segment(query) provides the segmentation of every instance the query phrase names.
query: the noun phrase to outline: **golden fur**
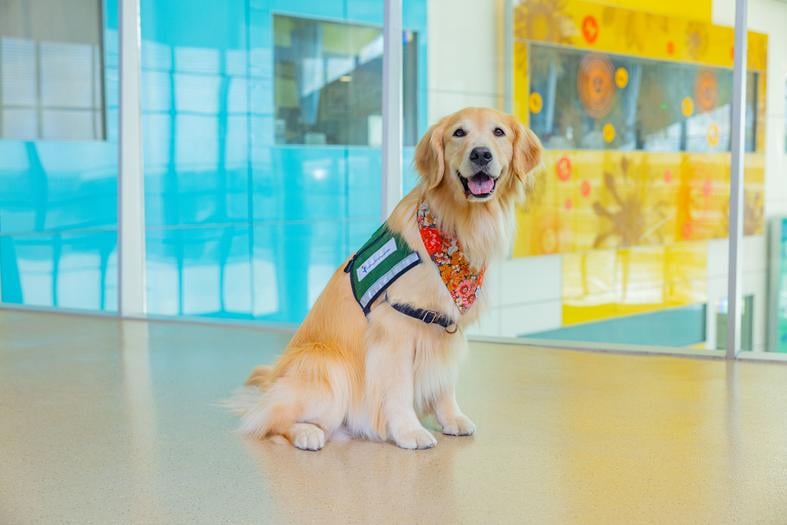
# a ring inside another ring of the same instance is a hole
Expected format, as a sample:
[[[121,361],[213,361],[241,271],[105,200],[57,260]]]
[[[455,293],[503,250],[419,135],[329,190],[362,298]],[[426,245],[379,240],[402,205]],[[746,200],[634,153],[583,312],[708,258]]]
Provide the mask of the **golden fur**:
[[[483,294],[469,311],[461,315],[424,248],[415,220],[418,204],[426,199],[442,229],[456,233],[471,264],[480,268],[507,252],[513,232],[514,205],[523,199],[533,168],[540,163],[541,145],[533,133],[511,116],[487,108],[468,108],[443,118],[429,129],[416,148],[415,165],[422,178],[419,184],[399,203],[387,221],[390,228],[402,236],[424,261],[394,282],[388,290],[389,300],[447,313],[457,320],[459,331],[453,335],[436,325],[428,325],[399,313],[379,298],[366,318],[352,294],[348,276],[340,265],[276,364],[255,368],[246,383],[252,388],[229,402],[242,417],[241,432],[255,437],[282,436],[298,448],[317,450],[337,431],[377,440],[390,440],[404,448],[428,448],[436,444],[435,437],[420,424],[419,415],[434,414],[445,435],[470,435],[476,427],[459,409],[454,394],[458,364],[467,347],[463,328],[477,319],[485,303]],[[473,147],[488,147],[494,157],[486,169],[497,182],[493,194],[477,198],[466,191],[458,174],[472,175],[475,166],[468,160]],[[460,126],[466,134],[460,137],[453,135]]]

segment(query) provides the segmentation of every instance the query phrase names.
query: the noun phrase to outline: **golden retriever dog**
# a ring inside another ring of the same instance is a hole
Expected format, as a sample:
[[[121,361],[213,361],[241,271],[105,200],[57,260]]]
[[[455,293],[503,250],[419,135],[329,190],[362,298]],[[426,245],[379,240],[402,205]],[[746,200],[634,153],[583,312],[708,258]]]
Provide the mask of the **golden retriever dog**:
[[[345,263],[337,270],[275,365],[256,367],[247,380],[247,387],[228,403],[241,417],[241,433],[259,438],[279,436],[301,449],[318,450],[333,436],[339,434],[391,442],[408,450],[434,447],[438,441],[423,425],[418,416],[434,415],[444,435],[467,436],[475,433],[475,425],[456,404],[455,387],[459,362],[467,347],[464,328],[478,319],[484,305],[483,287],[477,288],[477,301],[467,309],[459,307],[426,247],[419,228],[419,207],[426,205],[438,229],[457,239],[469,267],[481,269],[479,286],[489,262],[508,253],[513,234],[515,204],[523,200],[534,168],[540,163],[541,144],[535,135],[513,117],[490,108],[467,108],[438,120],[417,144],[414,162],[421,179],[418,185],[400,201],[388,219],[386,225],[420,255],[420,262],[394,281],[365,314],[354,295]],[[446,327],[410,316],[393,307],[401,304],[442,314],[452,324]]]

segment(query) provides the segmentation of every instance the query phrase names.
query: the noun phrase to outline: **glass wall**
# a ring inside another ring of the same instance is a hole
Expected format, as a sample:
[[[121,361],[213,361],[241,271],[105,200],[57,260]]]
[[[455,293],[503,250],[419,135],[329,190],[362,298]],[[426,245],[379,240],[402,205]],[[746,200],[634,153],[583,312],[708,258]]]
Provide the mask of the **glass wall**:
[[[109,311],[117,309],[116,214],[117,194],[117,3],[97,0],[7,0],[0,3],[0,300],[4,303]]]
[[[383,44],[382,31],[379,27],[330,22],[274,15],[274,63],[275,128],[277,144],[321,145],[359,145],[382,146],[382,60]],[[404,143],[410,147],[417,142],[417,33],[409,31],[404,33],[403,68]]]
[[[147,234],[148,308],[152,314],[246,318],[281,323],[298,323],[336,268],[380,224],[381,152],[382,3],[370,0],[333,2],[297,1],[285,2],[150,0],[142,2],[143,122]],[[405,114],[406,163],[419,130],[425,129],[426,49],[425,1],[405,1],[405,94],[409,111]]]
[[[511,104],[510,109],[534,129],[546,146],[545,163],[528,203],[517,214],[519,230],[512,256],[491,273],[488,288],[494,301],[475,333],[520,338],[550,344],[610,348],[671,347],[692,352],[725,348],[727,324],[728,241],[733,38],[732,15],[720,1],[703,17],[691,20],[642,12],[635,2],[599,3],[574,0],[547,2],[520,0],[498,17],[510,22],[511,53],[500,69],[512,77],[491,83]],[[780,268],[773,256],[781,252],[781,235],[770,223],[780,223],[787,210],[787,184],[783,175],[784,90],[787,10],[753,0],[750,11],[743,202],[742,285],[743,295],[742,348],[766,350],[766,336],[776,340]],[[483,9],[467,3],[457,6],[454,27],[471,18],[480,22],[481,32],[492,32],[501,26],[499,20],[484,21]],[[440,47],[432,40],[432,50],[452,46],[450,53],[466,54],[480,42],[470,39],[465,48],[457,38]],[[435,54],[447,61],[449,52]]]
[[[26,140],[44,139],[55,140],[83,139],[95,140],[104,138],[104,103],[102,61],[102,10],[99,0],[84,0],[76,2],[61,0],[5,0],[0,7],[0,138]]]
[[[482,320],[479,331],[485,335],[514,336],[547,343],[626,348],[676,347],[696,351],[723,349],[726,343],[727,247],[729,202],[733,29],[712,23],[711,17],[692,20],[645,12],[632,2],[619,7],[578,0],[551,2],[519,0],[510,7],[510,58],[502,68],[510,75],[510,108],[540,136],[545,146],[544,165],[526,205],[517,214],[518,233],[511,258],[501,263],[494,287],[492,311]],[[764,235],[766,94],[769,35],[751,32],[749,45],[746,120],[745,221],[746,249],[761,243]],[[525,283],[516,287],[506,286],[510,282]],[[762,290],[750,300],[760,301]]]
[[[771,352],[787,354],[787,218],[774,218],[770,224],[770,237],[769,250],[770,254],[768,272],[768,289],[770,293],[768,300],[766,312],[759,312],[760,316],[767,315],[766,323],[768,327],[764,349]],[[763,350],[763,348],[755,348],[755,350]]]
[[[545,109],[537,112],[531,111],[530,125],[547,149],[622,150],[636,150],[660,152],[700,152],[729,151],[731,146],[730,121],[731,117],[732,73],[730,69],[690,63],[656,60],[606,53],[591,53],[580,50],[531,42],[529,49],[531,92],[540,95]],[[758,71],[748,73],[746,120],[746,152],[755,151],[757,121]]]
[[[545,144],[544,168],[526,205],[517,212],[518,232],[511,255],[487,274],[491,307],[473,332],[542,342],[707,349],[725,346],[731,121],[732,21],[719,2],[713,12],[692,20],[640,11],[637,2],[600,4],[581,0],[492,2],[465,0],[406,0],[403,9],[404,190],[418,180],[411,166],[413,146],[430,122],[465,106],[490,106],[511,111],[535,130]],[[382,113],[382,1],[141,0],[143,140],[148,311],[157,315],[238,318],[274,323],[299,323],[339,264],[380,224]],[[117,51],[116,4],[91,0],[8,0],[0,3],[0,294],[3,303],[105,310],[116,310]],[[785,11],[754,0],[748,55],[744,199],[744,347],[756,351],[778,348],[781,341],[784,219],[787,215],[784,141]]]

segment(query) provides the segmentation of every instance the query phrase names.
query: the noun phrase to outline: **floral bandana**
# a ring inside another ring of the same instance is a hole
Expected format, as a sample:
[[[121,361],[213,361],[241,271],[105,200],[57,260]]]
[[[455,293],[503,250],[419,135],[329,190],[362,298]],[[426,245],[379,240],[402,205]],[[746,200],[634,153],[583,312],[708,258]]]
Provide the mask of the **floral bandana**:
[[[471,266],[463,254],[459,240],[454,236],[439,229],[430,211],[428,204],[424,202],[419,206],[417,217],[418,226],[423,243],[432,260],[436,265],[444,283],[462,315],[471,308],[480,292],[486,268],[477,269]]]

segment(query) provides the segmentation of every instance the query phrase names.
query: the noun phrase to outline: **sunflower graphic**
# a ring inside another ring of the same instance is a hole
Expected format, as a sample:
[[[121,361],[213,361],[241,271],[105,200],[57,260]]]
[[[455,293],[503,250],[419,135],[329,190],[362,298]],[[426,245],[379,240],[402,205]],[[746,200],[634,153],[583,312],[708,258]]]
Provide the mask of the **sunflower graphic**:
[[[630,52],[643,52],[647,39],[653,37],[654,31],[661,28],[656,27],[661,17],[647,13],[610,6],[603,7],[601,19],[604,26],[620,34],[624,41],[626,49]]]
[[[524,0],[514,8],[514,34],[516,39],[544,41],[562,44],[571,44],[574,36],[577,34],[577,30],[570,16],[566,14],[567,0]]]
[[[604,171],[604,189],[612,198],[612,206],[606,206],[599,201],[593,202],[593,209],[596,215],[605,220],[606,228],[599,231],[593,242],[593,248],[617,247],[624,248],[637,245],[660,244],[664,241],[660,229],[670,218],[666,210],[667,206],[666,202],[659,202],[649,207],[645,201],[650,191],[650,178],[646,176],[633,177],[631,173],[633,161],[624,156],[620,162],[620,172],[618,176],[608,171]]]
[[[762,194],[758,192],[752,192],[744,190],[744,235],[756,235],[762,233],[764,224],[763,221],[764,206],[763,205]]]
[[[692,60],[699,60],[706,52],[708,48],[708,32],[706,23],[692,21],[687,24],[686,31],[686,48],[689,55]]]

